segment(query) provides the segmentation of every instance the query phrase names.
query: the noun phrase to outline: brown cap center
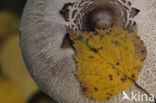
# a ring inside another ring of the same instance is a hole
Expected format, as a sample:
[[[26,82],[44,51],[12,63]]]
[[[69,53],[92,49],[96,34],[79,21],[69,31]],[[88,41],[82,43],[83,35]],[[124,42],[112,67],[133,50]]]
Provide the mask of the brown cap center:
[[[88,27],[92,30],[94,30],[96,28],[101,29],[105,29],[112,26],[113,24],[113,12],[112,11],[107,9],[99,8],[100,9],[96,9],[90,12],[87,19],[88,23],[87,21],[88,25]]]

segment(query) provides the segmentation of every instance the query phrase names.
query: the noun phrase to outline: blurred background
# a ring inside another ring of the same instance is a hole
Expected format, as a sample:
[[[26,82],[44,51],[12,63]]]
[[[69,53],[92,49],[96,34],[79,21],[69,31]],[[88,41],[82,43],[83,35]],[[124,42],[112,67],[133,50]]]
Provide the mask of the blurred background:
[[[56,103],[56,102],[41,91],[32,79],[29,74],[25,66],[23,61],[19,44],[19,30],[20,20],[24,6],[26,2],[26,0],[0,0],[0,103]]]

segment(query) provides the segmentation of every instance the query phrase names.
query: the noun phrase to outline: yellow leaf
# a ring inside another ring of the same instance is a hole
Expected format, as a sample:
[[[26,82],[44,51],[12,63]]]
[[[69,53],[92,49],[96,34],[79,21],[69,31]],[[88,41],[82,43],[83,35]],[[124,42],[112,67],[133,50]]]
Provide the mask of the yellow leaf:
[[[32,95],[33,94],[38,90],[38,88],[31,77],[30,76],[24,64],[21,53],[19,42],[19,36],[17,35],[13,36],[12,36],[7,39],[5,43],[4,41],[3,47],[1,48],[0,55],[0,63],[3,75],[8,76],[6,77],[11,78],[12,81],[16,84],[18,89],[22,94],[21,96],[23,97],[26,102]],[[0,102],[0,103],[4,103],[5,102]]]
[[[21,95],[22,95],[15,84],[10,80],[8,78],[1,76],[0,77],[0,103],[25,103]]]
[[[0,38],[9,37],[7,36],[12,35],[19,32],[19,20],[16,16],[16,15],[10,12],[6,11],[0,11]]]
[[[122,30],[124,29],[118,29],[117,27],[113,27],[106,30],[97,30],[97,32],[92,32],[88,33],[78,32],[77,31],[75,35],[71,35],[71,39],[72,39],[74,43],[74,47],[76,50],[76,54],[75,59],[77,63],[78,69],[79,70],[75,73],[79,80],[80,80],[83,92],[85,95],[96,100],[101,100],[106,101],[118,94],[133,84],[134,84],[136,79],[137,79],[142,67],[144,60],[146,56],[146,47],[145,47],[143,42],[140,38],[136,33],[130,33],[127,31]]]

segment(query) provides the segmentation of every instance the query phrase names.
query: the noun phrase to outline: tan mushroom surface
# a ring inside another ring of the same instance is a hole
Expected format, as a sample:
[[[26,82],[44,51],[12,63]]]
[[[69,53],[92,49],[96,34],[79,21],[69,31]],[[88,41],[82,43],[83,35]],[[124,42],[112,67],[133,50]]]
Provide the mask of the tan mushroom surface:
[[[64,26],[67,26],[74,30],[80,30],[85,31],[92,30],[92,27],[88,27],[86,21],[86,14],[92,10],[91,8],[95,9],[95,8],[106,4],[107,0],[70,0],[28,0],[22,18],[20,31],[21,31],[20,37],[20,41],[24,60],[28,70],[40,88],[45,92],[55,99],[60,103],[105,103],[102,101],[98,101],[94,100],[82,95],[81,90],[80,84],[79,82],[73,73],[77,70],[75,61],[73,60],[74,50],[71,48],[62,48],[62,45],[67,32]],[[113,23],[120,27],[125,28],[133,26],[136,21],[138,33],[144,42],[147,47],[148,54],[143,68],[137,81],[137,83],[145,89],[152,94],[156,94],[156,45],[156,23],[153,21],[156,21],[156,4],[155,0],[110,0],[108,4],[111,5],[115,5],[114,8],[118,8],[119,10],[115,9],[121,13],[118,18],[110,19],[111,15],[107,15],[110,22],[111,23],[107,23],[102,17],[102,22],[107,24],[101,27],[99,23],[96,24],[96,27],[100,26],[100,28],[106,28]],[[123,94],[122,93],[107,101],[109,103],[133,103],[128,100],[124,101],[120,98],[122,98]],[[131,95],[131,92],[143,94],[145,93],[133,85],[124,91],[129,95]],[[134,17],[130,15],[135,15],[135,12],[131,12],[133,7],[140,10],[139,14],[133,18]],[[140,103],[149,103],[149,101],[141,101]],[[109,7],[104,9],[104,11],[108,9],[115,10]],[[103,10],[102,10],[102,15],[106,15],[106,13],[103,13]],[[97,20],[91,17],[91,21],[93,20]],[[132,101],[135,103],[139,103],[138,101]],[[101,14],[101,13],[94,13],[97,15]],[[73,12],[76,10],[78,12]]]

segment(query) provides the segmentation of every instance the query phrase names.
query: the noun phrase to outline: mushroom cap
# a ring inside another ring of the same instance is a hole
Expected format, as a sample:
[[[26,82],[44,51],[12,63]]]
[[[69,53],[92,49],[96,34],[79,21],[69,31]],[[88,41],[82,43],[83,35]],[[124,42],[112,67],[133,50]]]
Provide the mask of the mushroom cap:
[[[76,77],[72,73],[76,71],[76,64],[74,60],[73,61],[74,50],[70,48],[63,49],[61,46],[66,33],[64,26],[66,24],[68,24],[64,19],[59,13],[64,4],[70,2],[75,2],[75,0],[28,0],[22,17],[21,24],[20,33],[21,31],[20,38],[20,42],[22,50],[24,60],[28,70],[33,78],[41,89],[50,96],[52,97],[60,103],[105,103],[101,101],[96,101],[85,96],[81,94],[81,89],[80,84]],[[141,73],[137,83],[147,90],[150,93],[156,94],[156,88],[155,90],[156,82],[156,58],[155,37],[156,29],[155,31],[156,24],[152,21],[155,21],[156,12],[156,2],[153,0],[132,0],[134,6],[142,11],[139,14],[135,19],[138,25],[138,33],[144,41],[147,47],[148,55]],[[107,101],[110,103],[131,103],[131,101],[121,101],[122,93]],[[144,93],[133,85],[124,91],[130,95],[132,91],[136,93]]]

